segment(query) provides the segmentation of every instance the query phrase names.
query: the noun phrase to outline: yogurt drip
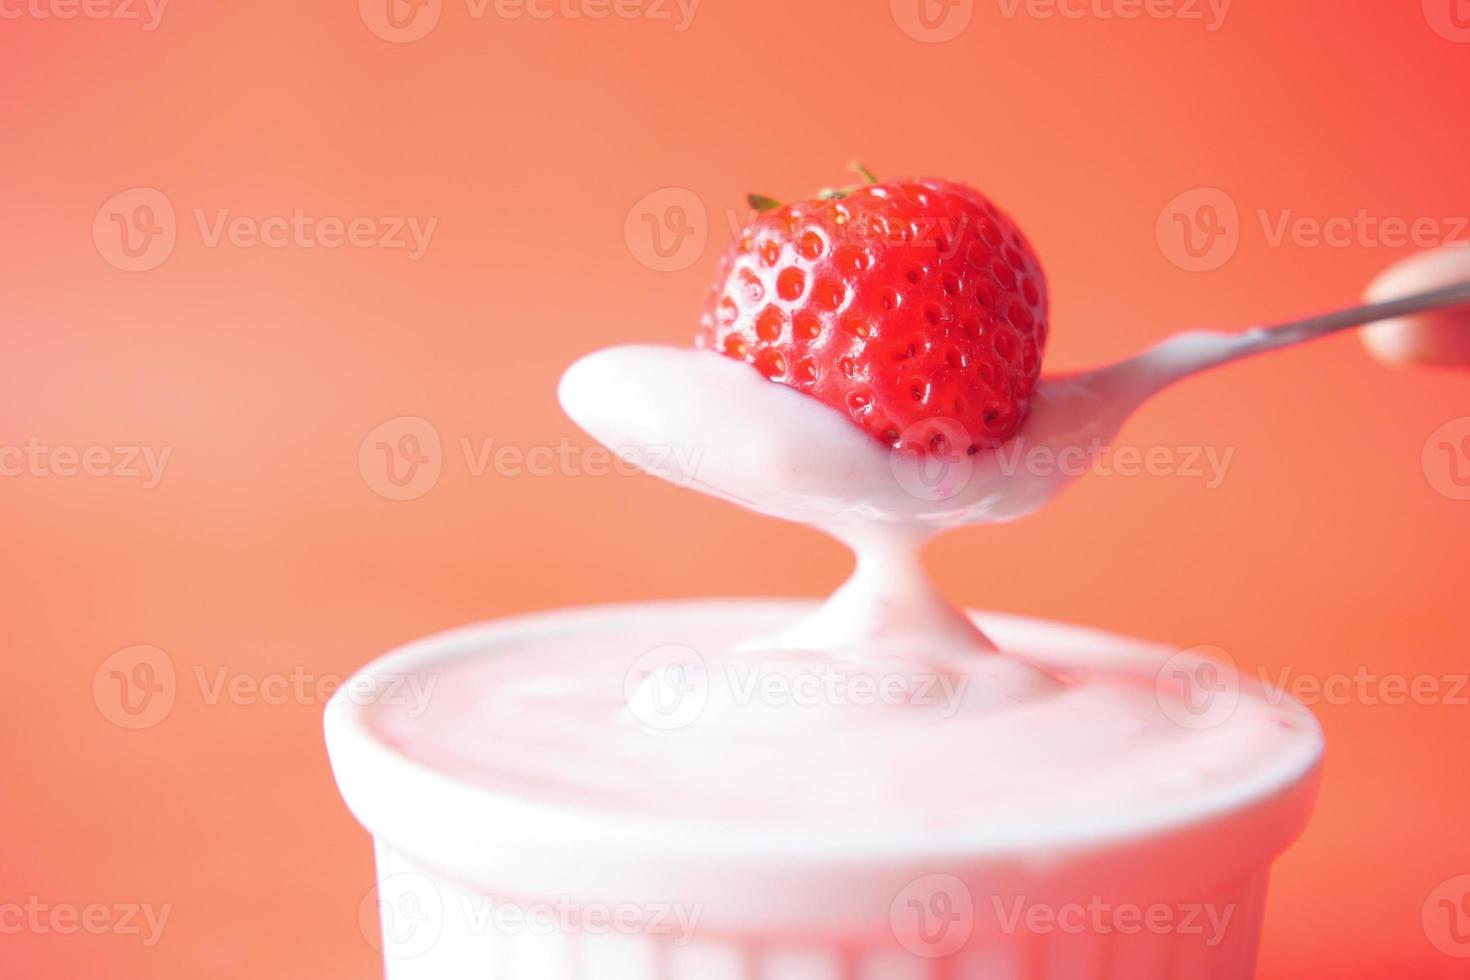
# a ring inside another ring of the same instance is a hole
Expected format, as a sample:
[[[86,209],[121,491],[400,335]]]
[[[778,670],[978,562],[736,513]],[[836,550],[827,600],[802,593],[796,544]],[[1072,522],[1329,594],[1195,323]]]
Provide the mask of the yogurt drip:
[[[1127,419],[1148,399],[1172,383],[1238,358],[1305,339],[1280,330],[1257,329],[1241,333],[1185,332],[1136,356],[1093,371],[1041,379],[1026,424],[1006,445],[970,456],[922,457],[890,451],[824,403],[764,378],[749,366],[709,351],[652,346],[620,346],[596,352],[576,362],[562,378],[559,395],[565,411],[597,440],[634,459],[650,473],[767,515],[817,527],[847,545],[858,558],[854,574],[817,612],[781,635],[750,640],[741,649],[820,651],[843,660],[866,662],[900,656],[935,668],[986,673],[984,688],[1002,702],[1031,699],[1057,686],[1051,675],[998,653],[993,643],[937,591],[921,566],[920,551],[927,538],[948,528],[1013,520],[1038,510],[1075,481],[1077,468],[1027,466],[1027,459],[1089,455],[1111,443]]]

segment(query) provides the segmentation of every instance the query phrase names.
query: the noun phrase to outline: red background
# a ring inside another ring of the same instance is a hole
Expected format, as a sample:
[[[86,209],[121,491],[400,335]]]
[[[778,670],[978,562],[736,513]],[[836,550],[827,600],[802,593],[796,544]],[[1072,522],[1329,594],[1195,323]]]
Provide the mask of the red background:
[[[1359,230],[1345,246],[1272,241],[1259,216],[1453,219],[1466,214],[1470,48],[1418,3],[1234,3],[1216,31],[1183,16],[1103,17],[1127,3],[1073,4],[1079,18],[985,0],[953,8],[971,20],[952,41],[927,44],[905,33],[887,1],[704,0],[687,31],[664,19],[473,18],[462,0],[446,0],[438,27],[412,44],[377,37],[353,2],[170,5],[154,31],[133,20],[39,17],[54,0],[25,0],[0,20],[0,446],[146,446],[172,452],[162,481],[24,471],[0,478],[6,680],[0,690],[0,902],[170,906],[162,941],[28,929],[0,935],[0,974],[25,976],[356,978],[378,969],[356,913],[372,879],[369,841],[340,804],[320,743],[318,698],[207,700],[194,674],[339,676],[403,640],[474,619],[564,604],[703,594],[822,594],[842,579],[849,558],[822,538],[641,477],[473,475],[459,444],[585,445],[554,402],[557,375],[580,352],[619,341],[685,342],[747,189],[790,198],[843,180],[855,157],[884,174],[931,173],[975,183],[1017,216],[1048,266],[1055,314],[1048,369],[1071,369],[1122,356],[1185,325],[1233,327],[1346,302],[1404,249]],[[930,549],[931,568],[955,600],[1227,650],[1243,667],[1321,679],[1360,671],[1444,680],[1465,671],[1467,504],[1420,465],[1431,432],[1469,411],[1470,377],[1381,368],[1347,336],[1225,370],[1167,393],[1128,426],[1128,444],[1235,448],[1229,475],[1216,490],[1188,478],[1089,478],[1042,515],[1005,527],[952,533]],[[1470,966],[1435,947],[1420,920],[1430,890],[1470,868],[1469,707],[1461,700],[1395,706],[1360,694],[1315,706],[1331,745],[1318,813],[1304,840],[1279,864],[1265,938],[1263,978],[1465,977]],[[208,245],[194,216],[414,216],[439,219],[428,251]],[[384,500],[357,453],[372,428],[399,415],[426,418],[443,438],[441,479],[416,500]],[[133,187],[156,187],[176,209],[177,245],[157,269],[120,271],[91,231],[103,202]],[[172,712],[143,731],[114,725],[92,682],[104,659],[137,643],[164,650],[179,675]],[[1212,271],[1183,270],[1158,218],[1178,193],[1220,188],[1238,208],[1236,252]],[[708,224],[685,269],[656,272],[625,225],[637,201],[670,186],[693,192]]]

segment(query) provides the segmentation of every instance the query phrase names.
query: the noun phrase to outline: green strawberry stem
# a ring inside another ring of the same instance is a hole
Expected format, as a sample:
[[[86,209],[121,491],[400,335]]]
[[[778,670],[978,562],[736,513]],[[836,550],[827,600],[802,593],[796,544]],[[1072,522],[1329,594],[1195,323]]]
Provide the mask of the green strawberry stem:
[[[762,213],[782,206],[782,202],[768,196],[752,193],[747,195],[747,203],[755,210]],[[821,200],[834,200],[843,198],[859,188],[860,184],[841,188],[825,188],[816,195]],[[873,185],[880,182],[869,168],[860,162],[850,163],[850,168],[862,177],[866,185]]]

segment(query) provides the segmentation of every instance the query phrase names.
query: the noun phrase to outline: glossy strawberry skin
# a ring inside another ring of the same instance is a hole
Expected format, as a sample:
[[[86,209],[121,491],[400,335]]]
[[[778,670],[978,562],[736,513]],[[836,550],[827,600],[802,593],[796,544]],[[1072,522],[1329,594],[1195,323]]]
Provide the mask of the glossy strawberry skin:
[[[1048,298],[1042,266],[1016,225],[983,195],[960,184],[934,179],[906,179],[855,188],[842,197],[789,204],[756,215],[724,255],[695,343],[751,364],[771,380],[806,393],[838,410],[886,445],[921,453],[971,453],[999,445],[1014,435],[1029,411],[1048,332]]]

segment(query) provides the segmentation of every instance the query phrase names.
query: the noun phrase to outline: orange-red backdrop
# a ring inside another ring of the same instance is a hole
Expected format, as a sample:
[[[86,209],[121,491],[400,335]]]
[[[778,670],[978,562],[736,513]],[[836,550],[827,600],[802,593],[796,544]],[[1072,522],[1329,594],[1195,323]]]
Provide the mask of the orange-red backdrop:
[[[4,976],[359,978],[377,969],[357,913],[372,876],[368,841],[339,802],[321,745],[315,680],[343,674],[399,641],[469,620],[564,604],[702,594],[821,594],[842,578],[849,559],[824,539],[640,477],[525,473],[470,465],[483,447],[586,446],[554,402],[558,372],[583,350],[618,341],[684,342],[747,189],[788,197],[841,181],[852,157],[886,174],[928,173],[972,181],[1015,213],[1049,267],[1055,314],[1049,369],[1071,369],[1126,354],[1184,325],[1234,326],[1349,301],[1378,269],[1408,250],[1389,219],[1420,220],[1421,241],[1466,237],[1470,36],[1452,0],[1343,5],[1162,3],[1034,2],[703,0],[687,23],[672,0],[619,5],[638,16],[595,19],[597,0],[483,6],[470,0],[363,2],[146,5],[140,0],[0,2],[0,441],[5,680],[0,688],[0,900],[9,910],[103,907],[90,931],[51,916],[0,933]],[[949,535],[930,550],[933,571],[956,600],[1228,650],[1241,666],[1315,680],[1375,675],[1315,704],[1331,743],[1316,821],[1277,872],[1261,967],[1266,978],[1466,977],[1465,947],[1420,913],[1434,888],[1469,869],[1465,653],[1470,503],[1461,499],[1465,448],[1438,450],[1430,435],[1470,411],[1470,375],[1386,370],[1343,337],[1225,371],[1167,393],[1125,430],[1130,445],[1234,449],[1226,479],[1095,477],[1032,520]],[[425,420],[440,438],[438,481],[398,489],[359,447],[376,425],[403,416]],[[141,663],[175,673],[163,716],[130,716],[110,685]],[[314,220],[366,218],[355,243],[333,248],[332,223],[252,246],[251,227],[298,211]],[[436,221],[425,250],[374,246],[395,218]],[[121,920],[129,904],[170,912],[159,942]],[[1438,694],[1395,705],[1383,675],[1439,682]]]

